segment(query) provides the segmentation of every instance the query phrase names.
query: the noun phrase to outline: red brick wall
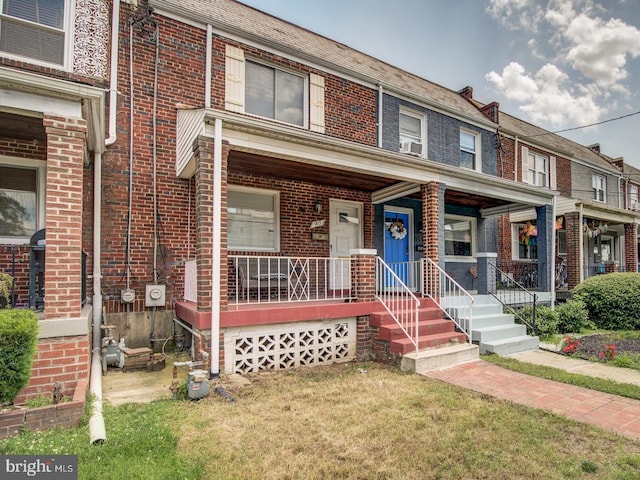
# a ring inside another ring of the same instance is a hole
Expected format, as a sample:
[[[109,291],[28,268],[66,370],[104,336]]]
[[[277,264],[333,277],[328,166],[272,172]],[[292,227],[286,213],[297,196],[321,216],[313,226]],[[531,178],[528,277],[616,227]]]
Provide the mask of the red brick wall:
[[[14,403],[19,404],[28,399],[43,396],[51,396],[56,382],[62,385],[61,393],[66,396],[72,396],[78,381],[89,379],[89,364],[90,347],[87,335],[72,337],[47,338],[39,340],[36,354],[32,368],[32,374],[28,386],[23,389],[16,398]]]
[[[129,274],[127,278],[127,227],[129,211],[129,116],[130,112],[129,25],[130,7],[123,3],[121,7],[119,49],[117,121],[117,142],[109,147],[103,158],[103,189],[102,282],[104,299],[108,312],[122,312],[131,307],[134,311],[144,310],[145,285],[153,282],[153,227],[154,223],[153,166],[153,91],[155,63],[155,43],[133,34],[134,130],[132,161],[133,181],[129,262]],[[192,201],[196,190],[193,181],[177,178],[175,171],[176,104],[180,103],[199,108],[204,107],[204,83],[206,31],[157,16],[159,21],[160,47],[157,111],[157,149],[156,160],[158,243],[157,267],[159,283],[167,284],[167,308],[171,308],[171,302],[182,297],[184,264],[188,257],[195,258],[195,205]],[[133,307],[120,303],[120,292],[127,284],[136,291],[136,301]]]
[[[634,224],[625,224],[624,227],[624,245],[625,251],[624,266],[626,272],[637,272],[638,266],[638,227]]]
[[[231,173],[228,177],[229,185],[247,186],[280,191],[280,254],[294,256],[315,256],[328,257],[330,253],[329,242],[312,240],[310,226],[312,221],[325,219],[325,226],[313,231],[329,233],[329,199],[337,199],[364,203],[364,244],[362,248],[375,248],[373,239],[374,231],[372,216],[374,215],[369,193],[360,191],[314,184],[298,181],[269,177],[256,177]],[[314,206],[318,200],[324,205],[321,213],[314,212]],[[232,254],[242,254],[243,252],[233,251]]]
[[[46,145],[36,140],[28,141],[2,137],[0,134],[0,155],[15,157],[26,159],[41,160],[46,160]]]
[[[81,275],[83,176],[84,142],[86,131],[86,121],[49,116],[45,114],[43,122],[47,133],[47,151],[46,244],[45,278],[46,288],[45,315],[47,319],[68,316],[76,317],[80,315],[81,299]]]
[[[580,252],[580,245],[583,235],[578,212],[573,212],[565,214],[566,241],[567,243],[567,252]],[[567,256],[567,266],[568,288],[572,289],[580,283],[580,270],[581,268],[579,255],[576,253],[575,254]]]
[[[224,109],[225,105],[224,99],[225,85],[225,48],[227,44],[238,47],[253,58],[259,59],[303,73],[314,73],[325,77],[325,134],[331,136],[363,144],[375,146],[377,142],[377,91],[347,80],[270,53],[259,50],[253,47],[220,37],[215,37],[214,42],[212,96],[212,104],[215,108]]]

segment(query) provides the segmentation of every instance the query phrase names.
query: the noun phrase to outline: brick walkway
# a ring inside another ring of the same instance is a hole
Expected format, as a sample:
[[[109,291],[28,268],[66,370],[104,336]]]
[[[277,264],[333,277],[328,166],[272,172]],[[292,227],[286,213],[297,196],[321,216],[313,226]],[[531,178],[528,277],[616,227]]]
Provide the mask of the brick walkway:
[[[640,441],[640,401],[603,393],[584,388],[556,382],[511,371],[483,360],[479,360],[441,370],[425,372],[425,376],[516,403],[550,411],[578,421],[598,426],[602,428]]]

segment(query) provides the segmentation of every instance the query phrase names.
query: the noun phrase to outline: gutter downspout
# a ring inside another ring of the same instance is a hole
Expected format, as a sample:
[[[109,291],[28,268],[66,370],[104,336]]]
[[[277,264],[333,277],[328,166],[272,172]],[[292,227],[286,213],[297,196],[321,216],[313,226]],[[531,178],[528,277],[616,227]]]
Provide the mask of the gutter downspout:
[[[89,423],[90,444],[103,443],[106,439],[106,433],[104,420],[102,412],[102,383],[101,346],[102,301],[101,288],[101,270],[100,266],[101,252],[101,218],[100,214],[101,206],[101,179],[102,153],[95,153],[94,164],[94,224],[93,247],[94,256],[93,269],[93,322],[92,343],[93,351],[91,367],[89,390],[93,397],[92,412]]]
[[[377,141],[377,147],[382,148],[383,123],[383,88],[382,84],[378,84],[378,108],[377,131],[378,136]]]
[[[220,237],[222,229],[221,215],[222,195],[221,189],[222,183],[222,120],[216,117],[214,125],[214,148],[213,157],[214,165],[213,186],[214,190],[213,195],[213,237],[212,260],[212,301],[211,334],[211,360],[210,367],[211,377],[215,378],[219,376],[219,345],[220,323],[220,302],[221,294],[220,289],[221,267],[220,255],[221,253],[221,242]]]
[[[519,171],[518,158],[518,137],[516,134],[515,138],[514,153],[514,181],[517,181],[518,171]],[[522,182],[526,181],[522,178],[521,179],[521,183]]]
[[[110,56],[111,60],[110,71],[109,100],[109,111],[108,132],[109,136],[105,140],[105,145],[108,146],[114,144],[117,138],[116,121],[116,109],[118,90],[117,91],[118,74],[118,63],[119,31],[119,14],[120,0],[113,0],[111,38],[111,49]]]
[[[555,308],[556,292],[556,286],[555,281],[556,273],[556,226],[556,196],[553,196],[552,203],[552,237],[551,246],[552,244],[551,253],[552,251],[551,260],[551,273],[550,271],[551,279],[551,304],[552,308]]]
[[[579,235],[580,239],[579,244],[579,256],[580,262],[579,279],[579,283],[583,283],[584,279],[584,236],[582,232],[583,218],[583,213],[584,207],[582,202],[580,202],[579,221]]]
[[[101,187],[102,153],[95,153],[94,160],[94,199],[93,270],[93,306],[92,319],[93,323],[92,338],[92,358],[90,376],[89,390],[93,397],[92,414],[89,420],[89,430],[90,444],[103,443],[106,439],[106,432],[103,414],[102,394],[101,335],[103,300],[101,293]],[[114,0],[112,6],[111,50],[110,55],[111,62],[110,69],[109,104],[108,136],[105,140],[105,147],[114,144],[116,140],[116,123],[117,85],[119,34],[119,18],[120,0]]]
[[[211,95],[212,73],[211,74],[212,66],[212,44],[213,28],[211,24],[207,24],[206,52],[205,81],[205,108],[207,109],[211,108]]]

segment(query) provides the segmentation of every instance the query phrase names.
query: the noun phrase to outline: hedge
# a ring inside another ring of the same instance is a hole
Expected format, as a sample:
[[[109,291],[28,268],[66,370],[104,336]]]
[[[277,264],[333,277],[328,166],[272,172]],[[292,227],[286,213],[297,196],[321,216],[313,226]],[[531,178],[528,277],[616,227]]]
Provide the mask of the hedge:
[[[0,404],[12,403],[19,391],[27,385],[31,374],[31,369],[37,347],[38,325],[36,314],[32,310],[2,309],[0,315]]]
[[[627,273],[613,273],[591,277],[578,285],[573,290],[573,299],[583,301],[589,313],[589,318],[597,328],[609,330],[634,330],[640,328],[640,274],[631,272]]]

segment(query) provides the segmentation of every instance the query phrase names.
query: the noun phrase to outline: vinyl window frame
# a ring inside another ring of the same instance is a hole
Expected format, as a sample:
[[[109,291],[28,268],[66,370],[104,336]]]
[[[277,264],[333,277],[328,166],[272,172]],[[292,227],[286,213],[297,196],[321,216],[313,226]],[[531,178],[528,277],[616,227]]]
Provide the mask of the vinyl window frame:
[[[51,27],[46,25],[3,13],[6,1],[16,1],[14,0],[0,0],[0,37],[2,34],[2,30],[4,21],[11,21],[33,29],[54,32],[58,32],[64,34],[62,58],[62,63],[40,59],[0,49],[0,55],[7,58],[21,61],[27,63],[60,69],[66,71],[71,71],[73,67],[75,14],[75,1],[63,0],[63,6],[64,10],[63,15],[62,28]]]
[[[249,246],[244,242],[237,241],[234,237],[234,225],[236,213],[232,212],[232,208],[238,208],[232,204],[232,197],[230,194],[227,199],[228,245],[228,250],[266,252],[280,252],[280,236],[281,232],[280,221],[280,192],[276,190],[272,190],[241,186],[229,186],[228,188],[229,193],[244,193],[271,198],[273,203],[273,227],[274,231],[273,240],[260,245]],[[253,231],[247,234],[252,235]]]
[[[17,168],[34,171],[36,172],[36,209],[35,228],[34,233],[45,227],[46,203],[46,162],[41,160],[16,158],[4,156],[0,156],[0,167],[11,168]],[[4,244],[19,245],[29,243],[33,234],[29,235],[0,236],[0,243]]]

